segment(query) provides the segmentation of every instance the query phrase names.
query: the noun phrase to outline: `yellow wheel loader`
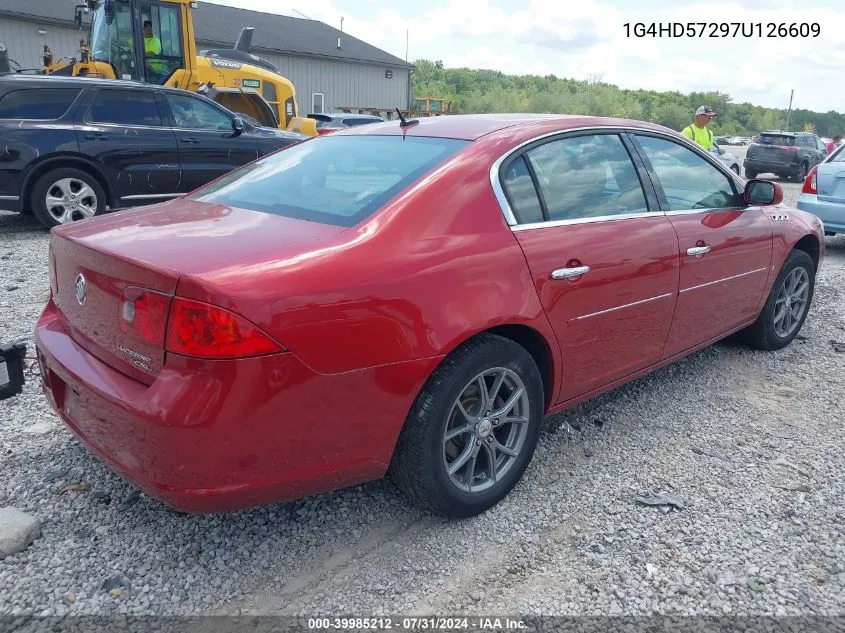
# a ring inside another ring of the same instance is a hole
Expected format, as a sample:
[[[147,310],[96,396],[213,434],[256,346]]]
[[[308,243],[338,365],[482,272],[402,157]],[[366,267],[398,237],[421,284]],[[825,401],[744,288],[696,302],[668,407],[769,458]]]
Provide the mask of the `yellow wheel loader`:
[[[197,5],[196,0],[88,0],[76,7],[75,22],[81,27],[83,13],[93,12],[89,40],[81,42],[80,59],[54,61],[49,48],[45,45],[43,74],[132,80],[178,88],[204,94],[236,113],[249,116],[261,125],[286,129],[311,136],[317,135],[315,120],[299,116],[294,86],[274,65],[250,52],[253,28],[244,28],[234,48],[197,51],[192,14]]]

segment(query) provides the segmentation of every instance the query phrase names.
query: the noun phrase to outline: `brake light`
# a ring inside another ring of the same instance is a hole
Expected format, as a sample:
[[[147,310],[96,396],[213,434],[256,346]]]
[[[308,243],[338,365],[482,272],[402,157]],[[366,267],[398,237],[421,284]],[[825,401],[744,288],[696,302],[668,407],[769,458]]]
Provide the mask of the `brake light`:
[[[164,344],[170,296],[140,288],[129,287],[124,290],[121,306],[120,326],[123,333],[136,340],[161,348]]]
[[[818,166],[814,166],[808,174],[804,182],[801,194],[802,193],[811,194],[817,194],[817,176]]]
[[[55,256],[51,246],[49,249],[48,261],[48,265],[50,281],[50,286],[52,295],[55,296],[58,294],[58,286]]]
[[[166,351],[186,356],[204,358],[239,358],[269,354],[285,350],[257,327],[245,319],[224,309],[200,302],[176,297],[173,301],[167,332]]]

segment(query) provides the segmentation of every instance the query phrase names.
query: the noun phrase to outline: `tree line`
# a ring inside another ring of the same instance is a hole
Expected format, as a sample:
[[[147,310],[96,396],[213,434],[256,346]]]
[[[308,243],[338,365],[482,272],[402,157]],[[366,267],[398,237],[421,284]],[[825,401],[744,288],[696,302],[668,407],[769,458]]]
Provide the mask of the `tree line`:
[[[748,103],[734,103],[730,95],[722,92],[697,92],[687,93],[621,89],[596,77],[580,80],[560,78],[553,75],[508,75],[498,71],[463,68],[445,68],[441,61],[419,60],[412,78],[414,98],[441,98],[451,103],[452,114],[510,112],[560,113],[627,118],[657,123],[678,131],[692,123],[696,107],[709,104],[719,115],[710,127],[716,135],[752,136],[769,129],[787,129],[787,109],[766,108]],[[822,137],[845,133],[845,115],[835,111],[823,113],[796,108],[789,117],[789,130],[814,131]]]

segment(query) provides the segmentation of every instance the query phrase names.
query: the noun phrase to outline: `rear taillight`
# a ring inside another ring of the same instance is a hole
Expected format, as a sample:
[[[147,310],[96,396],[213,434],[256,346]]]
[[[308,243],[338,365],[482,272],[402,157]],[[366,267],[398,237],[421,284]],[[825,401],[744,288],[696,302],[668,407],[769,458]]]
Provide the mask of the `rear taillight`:
[[[119,318],[122,332],[133,339],[158,347],[164,346],[170,296],[141,288],[129,287],[124,291]]]
[[[814,166],[808,174],[803,184],[802,193],[811,194],[817,194],[817,176],[818,166]]]
[[[190,357],[209,358],[239,358],[269,354],[285,351],[282,347],[249,321],[233,313],[218,307],[195,301],[176,297],[173,301],[167,330],[166,351]]]
[[[48,257],[49,261],[48,263],[50,282],[50,286],[52,295],[55,296],[58,294],[58,286],[55,256],[51,248],[50,248]]]

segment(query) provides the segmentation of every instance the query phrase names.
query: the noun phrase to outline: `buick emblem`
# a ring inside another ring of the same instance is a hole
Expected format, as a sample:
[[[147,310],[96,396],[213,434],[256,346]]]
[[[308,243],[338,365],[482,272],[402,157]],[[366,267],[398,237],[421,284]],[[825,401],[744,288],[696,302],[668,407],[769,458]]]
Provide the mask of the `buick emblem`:
[[[86,281],[83,275],[81,273],[76,277],[75,291],[76,299],[80,306],[84,306],[86,301],[87,295],[87,288]]]

